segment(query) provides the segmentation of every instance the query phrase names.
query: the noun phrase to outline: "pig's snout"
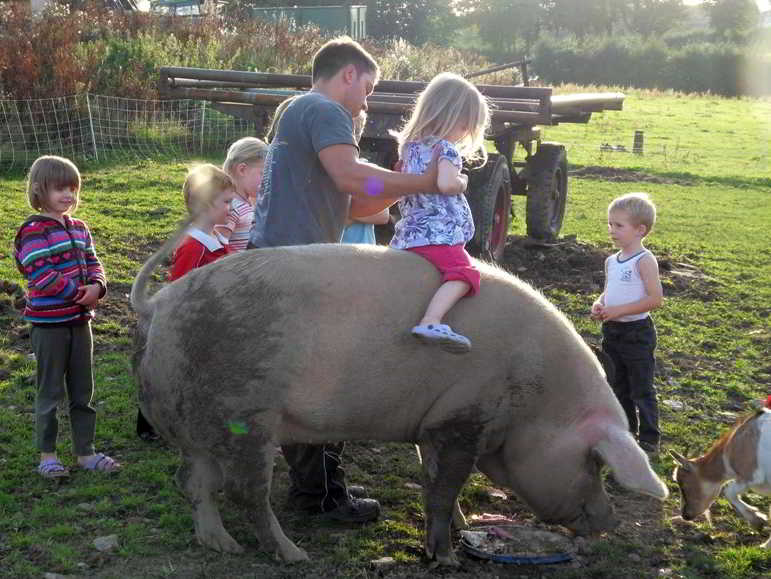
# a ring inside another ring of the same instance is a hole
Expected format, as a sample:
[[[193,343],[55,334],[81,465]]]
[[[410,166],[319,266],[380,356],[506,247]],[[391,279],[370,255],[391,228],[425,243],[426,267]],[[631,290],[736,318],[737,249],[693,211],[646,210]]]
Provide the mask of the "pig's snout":
[[[613,530],[620,524],[620,520],[615,516],[612,508],[609,506],[598,513],[584,507],[576,518],[568,522],[562,524],[572,531],[578,536],[589,536]]]

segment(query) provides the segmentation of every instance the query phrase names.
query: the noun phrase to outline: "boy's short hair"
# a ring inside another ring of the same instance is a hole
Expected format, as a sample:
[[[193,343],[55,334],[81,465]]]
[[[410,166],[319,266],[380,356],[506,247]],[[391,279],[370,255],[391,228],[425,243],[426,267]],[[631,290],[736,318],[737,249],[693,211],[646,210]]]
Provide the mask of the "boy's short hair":
[[[632,192],[624,195],[613,200],[608,207],[608,213],[618,210],[625,211],[636,225],[645,225],[647,230],[646,235],[651,232],[656,220],[656,208],[652,201],[647,193],[639,192]]]
[[[314,83],[319,80],[332,78],[345,66],[353,64],[360,75],[365,72],[379,75],[379,68],[374,58],[357,42],[345,35],[326,42],[315,54],[312,63],[312,79]]]
[[[28,171],[26,192],[29,206],[38,211],[44,211],[48,194],[51,190],[59,188],[70,187],[75,190],[75,201],[71,211],[75,211],[78,205],[81,182],[81,177],[79,171],[73,162],[66,158],[50,155],[46,155],[36,159]]]
[[[266,143],[255,137],[244,137],[234,142],[228,149],[226,158],[223,164],[223,169],[228,175],[232,175],[236,166],[242,163],[249,164],[260,162],[264,162],[268,148]]]
[[[202,164],[191,169],[188,173],[183,186],[183,194],[186,206],[190,215],[195,215],[206,207],[210,206],[223,191],[234,188],[231,178],[222,170],[212,164]]]

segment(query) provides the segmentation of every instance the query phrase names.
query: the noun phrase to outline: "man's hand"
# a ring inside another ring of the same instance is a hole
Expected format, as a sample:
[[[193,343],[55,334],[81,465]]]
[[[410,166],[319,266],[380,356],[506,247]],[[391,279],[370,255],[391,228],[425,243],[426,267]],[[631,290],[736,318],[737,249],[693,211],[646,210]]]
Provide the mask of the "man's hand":
[[[88,307],[93,306],[98,301],[101,290],[101,286],[98,284],[91,284],[87,285],[78,286],[78,292],[76,295],[75,303]]]
[[[438,184],[439,170],[439,157],[441,153],[441,148],[435,145],[432,158],[423,175],[426,183],[425,192],[437,191],[439,188]]]

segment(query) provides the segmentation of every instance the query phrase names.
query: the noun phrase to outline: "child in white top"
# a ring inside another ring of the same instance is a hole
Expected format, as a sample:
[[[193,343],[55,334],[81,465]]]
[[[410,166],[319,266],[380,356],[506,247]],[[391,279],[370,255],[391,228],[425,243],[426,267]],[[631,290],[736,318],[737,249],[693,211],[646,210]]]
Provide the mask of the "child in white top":
[[[404,128],[394,135],[398,140],[403,173],[423,174],[433,158],[435,149],[440,149],[437,190],[406,196],[398,203],[402,218],[395,226],[391,247],[412,251],[430,261],[442,275],[442,284],[433,296],[422,319],[412,330],[412,334],[423,342],[437,344],[447,351],[458,354],[470,352],[472,341],[441,322],[445,315],[462,297],[477,294],[481,277],[463,246],[474,236],[473,218],[464,194],[469,179],[461,171],[464,157],[479,157],[486,161],[484,135],[490,116],[486,100],[472,84],[456,74],[442,73],[434,78],[418,98],[414,112]]]
[[[656,344],[656,331],[649,312],[662,304],[663,294],[656,257],[642,245],[655,223],[656,209],[646,193],[631,193],[613,200],[608,209],[608,229],[611,239],[620,250],[605,261],[605,289],[592,306],[590,318],[603,321],[603,349],[611,358],[615,366],[615,377],[611,385],[627,415],[632,433],[639,438],[639,444],[646,452],[654,453],[658,451],[660,435],[655,387],[653,381],[655,366],[654,352]]]
[[[216,231],[228,240],[231,251],[242,251],[246,249],[254,216],[254,207],[260,188],[267,149],[267,145],[261,140],[254,137],[245,137],[236,141],[229,147],[226,158],[223,164],[223,169],[233,181],[235,192],[225,223],[216,225]]]

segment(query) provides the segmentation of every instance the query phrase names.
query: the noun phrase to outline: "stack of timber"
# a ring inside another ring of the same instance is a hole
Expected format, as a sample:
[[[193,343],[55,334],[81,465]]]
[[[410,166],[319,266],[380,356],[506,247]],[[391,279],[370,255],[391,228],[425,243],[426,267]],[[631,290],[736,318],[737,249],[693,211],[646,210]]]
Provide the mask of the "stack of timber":
[[[275,107],[287,98],[305,92],[311,88],[311,76],[177,67],[162,67],[160,71],[159,92],[163,98],[181,98],[205,100],[220,103],[237,103]],[[623,93],[595,93],[552,96],[552,88],[481,84],[476,86],[488,99],[491,104],[493,125],[553,125],[562,122],[588,122],[592,112],[622,109],[624,98]],[[367,101],[369,112],[402,115],[408,114],[414,104],[416,96],[428,83],[414,81],[380,80]]]

